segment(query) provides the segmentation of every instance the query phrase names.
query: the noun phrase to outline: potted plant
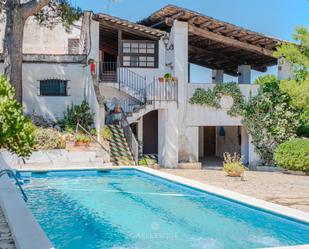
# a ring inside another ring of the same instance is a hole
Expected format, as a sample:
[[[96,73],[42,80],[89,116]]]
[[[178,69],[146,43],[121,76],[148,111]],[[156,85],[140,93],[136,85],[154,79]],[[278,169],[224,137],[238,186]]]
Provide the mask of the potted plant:
[[[114,111],[116,113],[121,113],[121,108],[119,104],[117,104],[116,106],[115,104]]]
[[[230,153],[226,152],[224,154],[223,170],[227,173],[228,176],[235,177],[239,177],[243,176],[243,174],[246,168],[245,167],[243,164],[243,159],[239,154],[235,153],[232,156]]]
[[[172,82],[178,82],[178,78],[176,77],[172,77]]]
[[[78,134],[75,139],[75,146],[88,146],[90,144],[91,140],[91,138],[83,134]]]
[[[160,83],[164,83],[165,80],[164,77],[160,77],[158,78],[159,82]]]
[[[170,82],[172,79],[172,75],[170,73],[166,73],[164,76],[164,78],[166,82]]]
[[[88,65],[90,66],[90,70],[92,75],[95,75],[96,71],[95,67],[95,63],[94,59],[90,58],[89,60],[88,58]]]

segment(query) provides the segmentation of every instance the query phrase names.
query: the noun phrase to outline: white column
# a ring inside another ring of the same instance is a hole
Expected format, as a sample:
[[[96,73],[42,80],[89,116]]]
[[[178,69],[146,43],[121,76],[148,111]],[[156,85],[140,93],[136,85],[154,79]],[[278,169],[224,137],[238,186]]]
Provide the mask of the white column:
[[[203,158],[204,156],[204,126],[200,126],[199,129],[199,157]]]
[[[284,80],[284,79],[288,80],[292,78],[292,68],[291,64],[287,62],[284,58],[280,58],[278,61],[278,79],[280,80]]]
[[[141,117],[137,122],[137,137],[139,141],[143,141],[143,117]]]
[[[183,144],[182,145],[180,149],[179,147],[179,160],[185,162],[198,162],[199,148],[199,129],[198,125],[193,127],[186,127],[184,135],[182,137],[183,141],[182,139]]]
[[[250,134],[249,136],[248,149],[249,165],[249,166],[254,168],[254,167],[258,165],[260,161],[260,157],[259,156],[255,150],[255,147],[252,142],[252,137]]]
[[[238,67],[238,72],[239,74],[238,79],[238,83],[243,84],[250,84],[251,82],[251,66],[249,65],[241,65],[239,66]]]
[[[177,124],[179,133],[178,134],[179,147],[178,156],[180,160],[188,160],[186,150],[187,152],[187,144],[188,139],[186,133],[186,116],[187,102],[188,104],[187,98],[188,76],[188,23],[175,20],[171,32],[171,40],[174,45],[174,48],[172,57],[174,67],[173,69],[173,73],[178,79],[178,122]]]
[[[242,126],[241,129],[241,155],[242,155],[244,159],[244,163],[246,164],[249,163],[249,137],[247,132],[245,128],[245,127]]]
[[[224,79],[224,71],[222,70],[212,70],[212,83],[223,83]]]
[[[178,164],[178,138],[179,134],[178,129],[178,114],[176,104],[170,103],[167,109],[159,109],[158,112],[158,153],[159,163],[161,167],[176,168]]]
[[[143,117],[142,117],[138,120],[137,121],[137,140],[142,143],[143,143]],[[143,153],[143,146],[141,146],[141,153]]]

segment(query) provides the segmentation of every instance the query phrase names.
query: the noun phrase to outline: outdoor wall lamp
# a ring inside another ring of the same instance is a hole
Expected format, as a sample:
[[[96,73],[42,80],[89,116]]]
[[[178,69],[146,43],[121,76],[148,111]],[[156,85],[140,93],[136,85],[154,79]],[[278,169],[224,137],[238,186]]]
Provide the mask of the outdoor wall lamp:
[[[169,45],[170,40],[168,35],[165,35],[163,38],[163,42],[167,51],[174,50],[174,45],[172,44]]]
[[[173,69],[174,67],[172,62],[167,63],[165,65],[166,67],[170,67],[170,69]]]

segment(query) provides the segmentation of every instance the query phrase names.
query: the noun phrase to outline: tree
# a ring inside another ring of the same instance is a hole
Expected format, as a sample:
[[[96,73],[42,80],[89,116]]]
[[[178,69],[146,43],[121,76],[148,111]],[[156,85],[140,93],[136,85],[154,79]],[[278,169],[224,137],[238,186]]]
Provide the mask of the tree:
[[[245,106],[243,123],[252,137],[252,141],[255,147],[256,151],[260,156],[264,164],[270,165],[273,164],[273,154],[278,144],[280,144],[294,137],[298,126],[298,120],[299,114],[297,110],[290,105],[290,96],[280,90],[280,81],[272,76],[262,76],[255,81],[259,83],[260,87],[257,95],[251,98]]]
[[[278,47],[274,55],[279,58],[284,56],[285,60],[291,64],[293,71],[294,78],[290,80],[283,80],[280,84],[280,90],[288,94],[291,99],[290,104],[301,112],[300,119],[300,126],[298,130],[298,134],[301,135],[309,136],[309,33],[308,29],[302,27],[296,28],[296,32],[293,36],[297,44],[285,42]]]
[[[6,80],[4,76],[0,76],[0,148],[5,148],[12,152],[16,153],[19,156],[28,156],[31,154],[34,144],[34,137],[33,132],[35,128],[31,121],[24,116],[23,115],[22,106],[14,98],[15,93],[14,89]]]
[[[4,64],[4,73],[7,79],[14,87],[16,91],[15,99],[22,104],[22,62],[24,26],[30,16],[34,16],[40,24],[52,27],[60,21],[68,31],[68,29],[72,23],[80,18],[82,11],[78,8],[71,7],[68,0],[30,0],[26,1],[20,0],[0,0],[0,12],[5,15],[5,31],[3,48]]]

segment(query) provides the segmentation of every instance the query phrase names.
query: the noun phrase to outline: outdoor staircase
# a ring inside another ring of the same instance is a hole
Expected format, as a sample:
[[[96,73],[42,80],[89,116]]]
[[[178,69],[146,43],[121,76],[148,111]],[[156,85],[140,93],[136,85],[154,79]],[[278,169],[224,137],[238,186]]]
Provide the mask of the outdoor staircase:
[[[124,134],[123,127],[122,129],[120,125],[108,125],[108,126],[112,133],[112,137],[110,142],[111,162],[115,165],[135,165],[135,163],[131,152]]]

